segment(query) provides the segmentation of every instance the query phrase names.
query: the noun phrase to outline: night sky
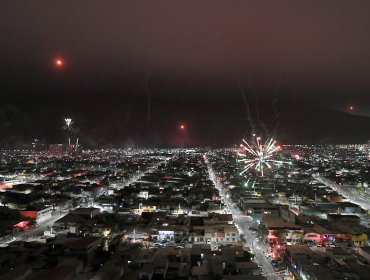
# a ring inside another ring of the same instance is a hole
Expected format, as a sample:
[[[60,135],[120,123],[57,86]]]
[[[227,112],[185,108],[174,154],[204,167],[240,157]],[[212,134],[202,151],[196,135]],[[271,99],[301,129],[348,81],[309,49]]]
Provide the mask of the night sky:
[[[259,131],[265,125],[269,133],[275,134],[282,144],[307,143],[364,143],[370,139],[370,2],[341,0],[325,1],[236,1],[92,1],[4,1],[0,4],[0,147],[30,144],[35,137],[46,143],[57,143],[65,141],[62,129],[64,117],[72,117],[78,126],[82,145],[87,147],[168,146],[231,146],[252,132],[247,118],[246,101],[255,121],[260,120]],[[150,119],[148,115],[148,96],[150,96]],[[55,65],[58,58],[64,65]]]

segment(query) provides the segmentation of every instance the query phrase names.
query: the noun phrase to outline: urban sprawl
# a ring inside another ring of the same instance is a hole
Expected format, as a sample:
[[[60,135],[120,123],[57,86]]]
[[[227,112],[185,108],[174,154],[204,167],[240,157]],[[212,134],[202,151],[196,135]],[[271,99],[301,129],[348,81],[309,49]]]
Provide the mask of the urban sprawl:
[[[46,150],[0,150],[0,279],[205,279],[236,280],[245,279],[370,279],[370,221],[369,217],[370,193],[368,189],[370,164],[369,145],[283,146],[278,156],[279,164],[272,166],[262,175],[251,170],[243,173],[244,166],[238,159],[236,148],[212,150],[203,149],[122,149],[88,150],[67,149],[62,145],[52,145]]]

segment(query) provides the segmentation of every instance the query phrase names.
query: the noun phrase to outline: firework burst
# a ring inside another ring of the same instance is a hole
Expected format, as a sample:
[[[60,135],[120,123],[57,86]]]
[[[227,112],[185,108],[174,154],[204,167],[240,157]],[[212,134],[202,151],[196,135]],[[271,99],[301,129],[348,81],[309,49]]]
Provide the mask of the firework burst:
[[[79,138],[77,138],[77,135],[79,131],[79,129],[76,125],[75,127],[75,122],[70,118],[65,118],[64,121],[65,125],[63,126],[63,130],[64,130],[68,139],[68,147],[70,148],[72,144],[71,139],[75,137],[76,141],[74,145],[74,148],[76,151],[79,145]]]
[[[254,170],[258,172],[263,176],[266,168],[271,169],[273,164],[282,164],[287,162],[272,159],[274,154],[281,149],[273,138],[268,138],[266,142],[262,142],[260,137],[253,137],[250,143],[243,139],[243,143],[240,145],[240,149],[238,153],[239,158],[238,161],[244,163],[244,170],[239,174],[242,175],[249,170]]]
[[[65,120],[66,127],[64,128],[66,129],[70,129],[71,125],[73,124],[72,119],[68,118],[63,119]]]

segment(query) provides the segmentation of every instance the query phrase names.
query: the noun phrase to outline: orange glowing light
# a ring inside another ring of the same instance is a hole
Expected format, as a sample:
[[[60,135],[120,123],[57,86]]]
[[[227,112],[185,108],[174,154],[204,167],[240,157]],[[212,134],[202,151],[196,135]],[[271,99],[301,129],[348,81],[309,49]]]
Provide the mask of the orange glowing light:
[[[181,124],[180,127],[181,130],[185,130],[185,125],[183,124]]]
[[[55,60],[55,65],[58,67],[62,67],[64,63],[63,64],[63,60],[58,58],[58,59]]]
[[[354,106],[350,106],[349,108],[352,112],[354,110]]]

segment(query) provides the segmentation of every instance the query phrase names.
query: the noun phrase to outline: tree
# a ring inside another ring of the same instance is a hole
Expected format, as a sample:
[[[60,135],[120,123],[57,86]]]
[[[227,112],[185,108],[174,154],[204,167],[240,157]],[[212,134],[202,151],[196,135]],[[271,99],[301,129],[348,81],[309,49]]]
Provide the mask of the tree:
[[[286,230],[278,230],[277,236],[280,244],[285,243],[286,243],[287,235]]]
[[[303,234],[302,232],[294,231],[291,236],[293,243],[301,243],[303,238]]]

